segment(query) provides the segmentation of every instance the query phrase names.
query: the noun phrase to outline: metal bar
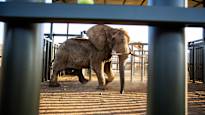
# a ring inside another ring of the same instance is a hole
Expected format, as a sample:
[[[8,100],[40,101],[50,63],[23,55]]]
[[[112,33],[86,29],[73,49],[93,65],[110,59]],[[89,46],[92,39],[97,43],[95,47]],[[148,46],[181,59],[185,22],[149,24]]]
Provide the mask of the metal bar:
[[[45,55],[45,69],[44,67],[45,73],[45,77],[44,75],[45,81],[47,81],[49,76],[48,77],[49,65],[48,67],[49,59],[49,42],[48,41],[44,41],[46,42],[45,46],[46,44],[45,48],[46,46],[45,50],[46,48],[45,52],[46,50]]]
[[[189,42],[189,44],[193,44],[197,43],[204,42],[203,39],[200,39],[196,40]]]
[[[54,37],[57,36],[74,36],[81,37],[83,35],[79,34],[58,34],[52,33],[54,34],[48,34],[46,33],[43,35],[51,37],[50,36],[50,35]]]
[[[46,66],[45,60],[45,56],[46,56],[44,52],[45,52],[44,49],[45,48],[46,40],[44,38],[43,43],[43,48],[42,46],[43,51],[42,49],[43,52],[42,56],[43,55],[42,68],[43,68],[42,73],[42,82],[46,81],[45,80],[45,74],[46,76],[45,72],[46,74],[45,69],[45,64]]]
[[[131,55],[133,58],[133,64],[132,69],[133,67],[133,75],[134,77],[136,72],[137,74],[136,67],[136,56],[131,54]],[[134,47],[133,49],[133,54],[135,54]]]
[[[202,69],[203,75],[203,83],[205,83],[205,46],[201,46],[203,47],[203,60],[202,58],[203,62],[203,66],[202,64],[203,67],[203,71]]]
[[[1,77],[0,83],[2,87],[1,88],[1,93],[0,100],[2,100],[0,104],[0,115],[37,115],[39,109],[38,104],[39,106],[40,85],[42,72],[42,39],[43,35],[41,29],[41,25],[25,22],[8,22],[4,25],[6,25],[4,40],[2,64]],[[9,0],[12,5],[12,1],[16,4],[20,4],[23,2],[35,2],[35,0],[13,0]],[[7,12],[8,8],[3,10]]]
[[[200,71],[200,78],[203,83],[203,47],[201,47],[200,50],[200,67],[199,65]]]
[[[133,55],[131,55],[131,64],[130,62],[131,66],[131,76],[130,81],[133,82]],[[133,51],[133,45],[131,45],[131,51]]]
[[[149,64],[148,87],[148,104],[147,108],[148,112],[148,115],[186,115],[186,109],[185,78],[185,46],[184,29],[183,27],[163,26],[150,26],[149,29]],[[148,4],[155,6],[184,7],[184,0],[150,0]]]
[[[196,66],[195,61],[195,49],[194,44],[192,48],[192,53],[193,55],[192,60],[193,66],[191,67],[193,67],[192,71],[193,83],[195,83],[195,64]]]
[[[69,34],[69,23],[67,23],[67,30],[66,34],[68,35]],[[68,39],[68,36],[67,37],[66,35],[67,39]]]
[[[205,25],[203,28],[203,38],[205,42]]]
[[[190,53],[189,58],[189,67],[188,68],[189,72],[190,80],[192,80],[194,75],[193,74],[194,71],[192,70],[194,69],[193,58],[194,54],[193,56],[193,48],[188,49],[190,50],[190,51],[189,55]]]
[[[46,63],[45,67],[46,75],[45,73],[45,78],[46,82],[48,80],[50,80],[50,69],[51,57],[51,53],[52,45],[51,47],[52,43],[53,42],[46,41],[46,60],[44,61],[46,61],[45,65]]]
[[[52,39],[52,42],[54,42],[53,33],[53,23],[50,23],[50,33],[48,34],[46,34],[51,41]],[[45,35],[45,34],[44,33],[44,35]]]
[[[42,77],[43,81],[51,80],[50,79],[50,69],[51,71],[50,65],[52,53],[50,52],[52,52],[53,38],[52,33],[53,35],[53,23],[51,23],[50,26],[50,34],[45,34],[47,35],[43,34],[47,37],[44,38],[44,43],[45,43],[43,47],[45,47],[45,51],[43,51],[43,75]]]
[[[40,87],[42,69],[42,53],[41,40],[39,36],[42,35],[39,30],[39,26],[37,24],[23,23],[18,24],[16,23],[6,23],[6,33],[5,37],[4,42],[2,65],[2,85],[3,83],[2,89],[2,93],[1,97],[2,101],[1,105],[2,109],[2,114],[5,115],[38,115],[38,110]]]
[[[50,26],[50,36],[49,37],[51,41],[51,55],[50,53],[51,57],[49,61],[49,70],[53,70],[51,69],[52,67],[52,61],[50,60],[53,60],[55,56],[55,50],[53,49],[54,45],[54,36],[52,36],[53,34],[53,23],[51,23]],[[52,79],[51,78],[50,74],[48,77],[48,80]]]
[[[141,57],[141,82],[143,82],[144,74],[144,57]],[[144,56],[144,45],[142,45],[141,51],[141,55]]]
[[[47,38],[45,38],[43,39],[49,42],[51,42],[53,41],[49,38],[51,37]]]
[[[66,22],[95,23],[104,23],[123,24],[156,25],[162,24],[167,25],[169,24],[175,26],[179,25],[188,26],[201,26],[205,24],[204,8],[187,8],[165,7],[167,6],[161,7],[153,7],[151,6],[147,7],[139,6],[105,5],[87,5],[65,4],[60,4],[52,3],[54,4],[32,3],[16,3],[0,2],[0,21],[6,21],[4,22],[12,21],[17,22],[15,21],[42,22],[62,22],[66,23]]]
[[[195,76],[194,77],[196,82],[198,78],[198,57],[200,57],[196,54],[198,54],[198,48],[195,49],[195,55],[194,53],[195,57],[195,61],[194,59],[195,65],[194,64],[195,68]]]
[[[205,26],[203,26],[203,38],[205,40]],[[205,0],[203,0],[203,6],[205,8]],[[205,77],[204,77],[205,78]],[[204,79],[205,80],[205,79]]]
[[[48,53],[49,57],[48,58],[48,64],[47,62],[48,67],[48,71],[47,76],[48,74],[47,79],[48,80],[50,80],[51,72],[51,68],[52,54],[52,46],[53,42],[48,42],[49,46],[48,50],[49,48]]]
[[[53,23],[50,23],[50,33],[49,34],[46,34],[47,36],[49,36],[49,39],[52,40],[52,42],[54,41],[54,38],[53,38]],[[44,35],[45,35],[45,34]]]

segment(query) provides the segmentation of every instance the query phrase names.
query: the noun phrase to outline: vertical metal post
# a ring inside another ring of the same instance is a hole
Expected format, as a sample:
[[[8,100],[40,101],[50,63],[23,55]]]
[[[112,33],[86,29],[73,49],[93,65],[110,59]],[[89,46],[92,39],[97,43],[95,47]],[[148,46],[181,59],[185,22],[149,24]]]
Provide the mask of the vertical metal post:
[[[203,27],[203,36],[202,36],[205,42],[205,27]]]
[[[203,60],[202,58],[203,64],[202,62],[203,66],[202,64],[203,70],[202,69],[203,74],[203,79],[202,77],[204,85],[205,83],[205,46],[203,46],[203,50],[202,55],[203,53]]]
[[[130,81],[133,82],[133,56],[131,54],[131,63],[130,61],[131,66],[130,64],[131,70],[131,77]],[[133,51],[133,44],[131,44],[131,51]]]
[[[67,23],[67,36],[66,36],[68,40],[69,35],[68,37],[69,31],[69,23]]]
[[[40,86],[42,71],[42,41],[43,35],[41,31],[41,28],[39,24],[33,24],[29,22],[21,21],[23,22],[6,22],[6,25],[4,41],[2,64],[2,71],[1,75],[0,84],[2,85],[1,89],[1,93],[0,100],[1,98],[0,109],[0,115],[37,115],[38,113],[39,98],[40,90]],[[9,1],[22,2],[31,2],[31,0],[11,0]]]
[[[141,58],[141,82],[143,82],[144,72],[144,45],[142,43],[141,53],[142,57]]]
[[[195,61],[195,49],[194,45],[195,46],[193,41],[192,54],[193,54],[192,57],[193,55],[192,59],[192,63],[193,63],[192,67],[193,67],[192,71],[193,83],[195,83],[195,64],[196,66]]]
[[[52,55],[53,49],[52,51],[53,43],[49,41],[49,56],[48,69],[48,80],[50,80],[51,72],[51,65],[52,59]]]
[[[43,39],[43,49],[42,47],[43,51],[42,49],[43,52],[42,57],[43,55],[42,68],[43,68],[42,73],[42,82],[46,81],[45,80],[46,72],[46,67],[45,69],[46,63],[46,57],[45,59],[46,55],[46,54],[44,50],[46,46],[46,41],[47,40]]]
[[[203,38],[205,42],[205,25],[203,28]],[[203,0],[203,6],[205,9],[205,0]]]
[[[51,73],[50,70],[51,72],[52,71],[51,67],[52,69],[51,65],[52,67],[52,60],[55,59],[55,46],[54,42],[53,29],[53,23],[51,23],[50,26],[50,39],[52,40],[51,45],[50,53],[51,51],[50,57],[51,55],[49,62],[49,72],[50,72],[48,78],[49,81],[51,79],[51,75],[50,77]]]
[[[53,39],[54,41],[53,36],[53,23],[51,23],[50,26],[50,37],[49,37],[54,43]]]
[[[45,65],[46,63],[45,67],[45,71],[46,75],[45,73],[45,79],[46,81],[50,79],[50,67],[49,67],[51,60],[50,58],[51,54],[50,55],[51,50],[50,52],[51,48],[50,49],[51,44],[50,41],[46,40],[45,39],[46,44],[46,48],[45,61]]]
[[[158,26],[149,26],[149,65],[148,88],[148,115],[186,115],[186,110],[185,77],[185,46],[184,31],[184,27],[175,27],[178,25],[160,25]],[[180,7],[184,7],[185,3],[184,0],[149,0],[149,5],[156,6],[167,6]]]

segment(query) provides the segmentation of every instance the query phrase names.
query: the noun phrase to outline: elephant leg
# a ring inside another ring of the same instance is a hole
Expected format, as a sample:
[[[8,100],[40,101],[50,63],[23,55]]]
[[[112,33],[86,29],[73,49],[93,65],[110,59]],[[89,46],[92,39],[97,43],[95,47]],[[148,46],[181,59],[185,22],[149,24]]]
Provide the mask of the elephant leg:
[[[61,76],[65,75],[65,70],[63,70],[58,73],[60,73],[60,77]]]
[[[60,85],[57,80],[58,80],[58,74],[59,72],[57,71],[53,71],[53,75],[52,73],[51,79],[49,83],[49,86],[52,87],[59,87]]]
[[[98,85],[99,83],[98,89],[105,90],[106,89],[105,84],[104,70],[104,63],[100,62],[97,64],[96,62],[93,66],[93,69],[97,76],[98,80]]]
[[[57,62],[54,62],[53,67],[53,73],[51,77],[51,79],[49,83],[49,86],[52,87],[59,87],[60,85],[58,82],[58,75],[60,75],[61,70],[64,70],[64,66],[61,66],[61,62],[60,64],[57,60]]]
[[[79,79],[79,81],[81,84],[85,84],[89,81],[88,80],[84,78],[84,76],[82,72],[82,69],[77,69],[73,70],[75,71]]]
[[[111,60],[110,62],[106,62],[104,66],[104,71],[107,75],[108,77],[106,80],[106,85],[114,80],[114,77],[111,66]]]

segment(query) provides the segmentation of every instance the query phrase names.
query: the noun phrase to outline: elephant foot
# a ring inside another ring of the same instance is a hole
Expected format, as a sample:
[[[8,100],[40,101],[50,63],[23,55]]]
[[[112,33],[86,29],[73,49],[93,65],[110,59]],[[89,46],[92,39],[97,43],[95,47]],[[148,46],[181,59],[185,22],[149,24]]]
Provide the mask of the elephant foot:
[[[112,79],[106,79],[106,85],[113,81],[114,78],[110,78]]]
[[[119,94],[124,94],[124,90],[123,90],[119,92],[121,93]]]
[[[85,84],[90,80],[84,79],[83,80],[79,80],[81,84]]]
[[[50,81],[49,83],[49,87],[60,87],[60,84],[57,82]]]
[[[106,85],[110,83],[111,82],[113,82],[106,79]]]
[[[95,89],[100,90],[106,90],[109,89],[105,86],[99,86]]]

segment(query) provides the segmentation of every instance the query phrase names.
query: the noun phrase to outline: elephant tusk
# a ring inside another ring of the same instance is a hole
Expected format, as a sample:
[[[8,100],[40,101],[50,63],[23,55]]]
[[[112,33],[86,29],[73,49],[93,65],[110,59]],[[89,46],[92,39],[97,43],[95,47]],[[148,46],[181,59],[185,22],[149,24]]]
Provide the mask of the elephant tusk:
[[[129,55],[131,53],[112,53],[112,55],[118,55],[116,56],[123,55]]]

